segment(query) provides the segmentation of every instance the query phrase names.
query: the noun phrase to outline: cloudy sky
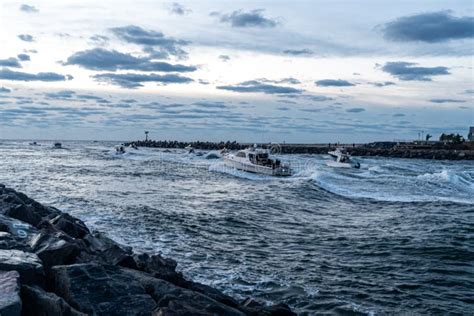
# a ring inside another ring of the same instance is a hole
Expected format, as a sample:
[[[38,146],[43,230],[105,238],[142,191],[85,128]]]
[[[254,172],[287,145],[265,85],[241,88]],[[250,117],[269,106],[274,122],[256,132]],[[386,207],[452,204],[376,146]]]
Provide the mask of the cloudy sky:
[[[468,126],[474,124],[474,5],[472,1],[365,1],[193,1],[121,0],[107,1],[71,0],[19,1],[1,0],[0,8],[0,138],[71,139],[99,139],[130,140],[142,138],[144,130],[149,130],[152,138],[187,140],[233,140],[255,142],[357,142],[417,138],[420,130],[438,137],[443,132],[467,134]]]

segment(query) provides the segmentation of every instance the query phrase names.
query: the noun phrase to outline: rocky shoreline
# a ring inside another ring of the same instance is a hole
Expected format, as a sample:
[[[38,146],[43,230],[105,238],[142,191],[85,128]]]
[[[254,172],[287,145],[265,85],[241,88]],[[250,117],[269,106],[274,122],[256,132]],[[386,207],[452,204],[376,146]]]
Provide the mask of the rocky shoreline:
[[[100,232],[92,231],[80,220],[53,207],[43,205],[21,193],[0,184],[0,316],[35,315],[170,315],[269,315],[296,315],[284,304],[266,306],[250,298],[240,302],[209,286],[188,280],[176,269],[177,263],[173,260],[156,254],[136,253],[131,248],[117,243]]]

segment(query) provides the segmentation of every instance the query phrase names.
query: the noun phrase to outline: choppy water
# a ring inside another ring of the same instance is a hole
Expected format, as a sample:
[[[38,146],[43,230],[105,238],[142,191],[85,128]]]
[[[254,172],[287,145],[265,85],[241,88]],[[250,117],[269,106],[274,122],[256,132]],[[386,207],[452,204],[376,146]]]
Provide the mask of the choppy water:
[[[105,231],[114,238],[139,250],[160,252],[177,260],[181,271],[195,280],[215,286],[238,298],[252,296],[268,302],[284,301],[301,314],[336,313],[388,314],[401,312],[429,314],[471,314],[474,310],[474,163],[376,158],[359,160],[363,167],[359,170],[332,169],[324,165],[326,157],[317,155],[287,155],[280,158],[292,162],[298,172],[294,177],[277,179],[228,170],[220,162],[188,154],[181,150],[166,152],[156,149],[144,149],[118,157],[112,150],[113,143],[65,142],[63,150],[52,150],[51,143],[45,142],[40,146],[29,146],[27,142],[0,141],[0,182],[21,191],[42,202],[52,204],[82,219],[91,227]]]

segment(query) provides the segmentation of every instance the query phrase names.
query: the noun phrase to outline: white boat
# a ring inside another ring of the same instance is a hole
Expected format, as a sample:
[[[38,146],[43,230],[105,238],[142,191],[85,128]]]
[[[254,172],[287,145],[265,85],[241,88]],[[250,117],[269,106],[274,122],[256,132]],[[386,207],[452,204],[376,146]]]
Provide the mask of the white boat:
[[[360,163],[352,161],[350,156],[344,148],[337,148],[333,151],[329,151],[328,154],[335,160],[326,161],[326,165],[331,167],[344,168],[360,168]]]
[[[184,149],[188,151],[188,153],[194,153],[194,149],[191,145],[187,145]]]
[[[224,165],[247,172],[256,173],[274,176],[292,176],[292,171],[290,165],[282,163],[279,159],[270,159],[268,151],[264,149],[255,147],[239,150],[236,154],[228,153],[224,153]]]

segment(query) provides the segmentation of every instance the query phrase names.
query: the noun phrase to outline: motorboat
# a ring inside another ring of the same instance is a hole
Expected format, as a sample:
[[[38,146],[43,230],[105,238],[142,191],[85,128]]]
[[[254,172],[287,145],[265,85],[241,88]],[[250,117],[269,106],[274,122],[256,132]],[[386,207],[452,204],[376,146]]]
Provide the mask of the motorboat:
[[[183,148],[189,152],[187,153],[194,153],[195,150],[194,149],[191,145],[187,145],[187,146]]]
[[[277,159],[271,159],[267,150],[255,146],[253,147],[241,150],[234,154],[230,153],[224,153],[224,164],[235,169],[253,173],[256,173],[274,176],[292,176],[292,171],[290,165],[283,163]]]
[[[39,146],[39,144],[35,141],[31,142],[28,144],[31,146]]]
[[[115,148],[116,154],[124,154],[126,153],[125,146],[123,145],[116,145]]]
[[[350,156],[348,152],[343,148],[342,148],[337,147],[334,151],[329,151],[328,153],[334,160],[327,161],[326,164],[327,166],[341,168],[354,168],[359,169],[360,167],[360,163],[352,161]]]
[[[60,142],[56,142],[53,144],[53,148],[56,149],[61,149],[63,148],[61,143]]]
[[[138,146],[134,143],[132,143],[127,147],[131,149],[138,150]]]

